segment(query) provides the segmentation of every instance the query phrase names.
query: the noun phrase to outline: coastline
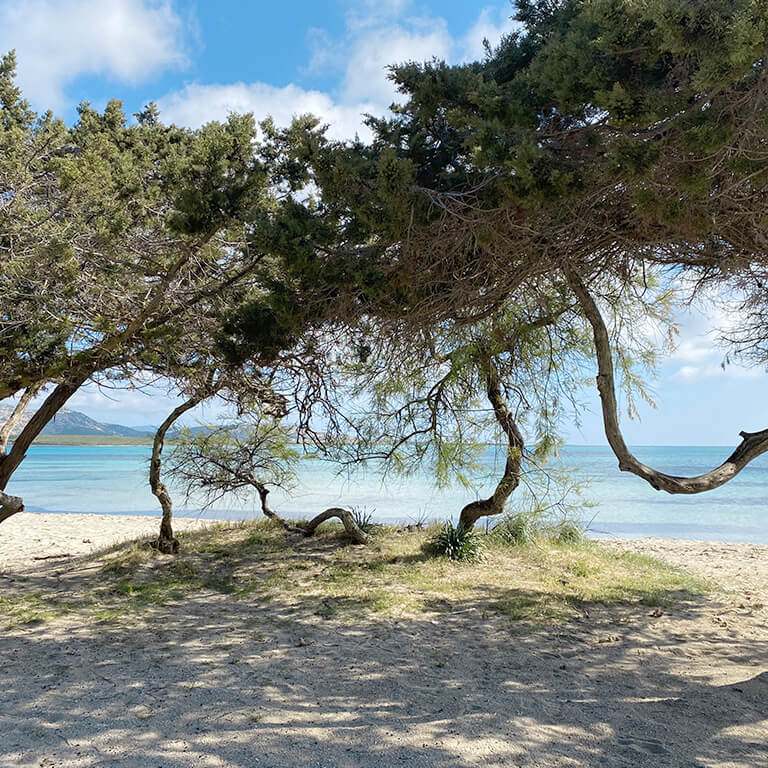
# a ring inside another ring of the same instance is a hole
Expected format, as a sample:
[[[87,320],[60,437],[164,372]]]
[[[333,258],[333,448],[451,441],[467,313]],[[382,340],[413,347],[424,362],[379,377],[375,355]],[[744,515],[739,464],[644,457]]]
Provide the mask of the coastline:
[[[158,534],[161,516],[117,515],[107,515],[83,513],[50,513],[22,512],[0,523],[0,573],[30,570],[44,562],[58,559],[64,561],[72,559],[140,537],[150,538]],[[174,531],[198,530],[220,521],[189,518],[176,518],[174,522]]]
[[[95,551],[140,537],[152,538],[159,529],[160,515],[118,515],[87,513],[52,513],[22,512],[0,524],[0,572],[31,569],[44,560],[68,559],[90,554]],[[768,545],[745,542],[702,541],[676,538],[645,537],[629,538],[592,539],[599,545],[615,551],[628,552],[655,557],[726,589],[768,590]],[[213,524],[238,522],[234,520],[192,518],[174,517],[174,530],[178,532],[202,529]]]

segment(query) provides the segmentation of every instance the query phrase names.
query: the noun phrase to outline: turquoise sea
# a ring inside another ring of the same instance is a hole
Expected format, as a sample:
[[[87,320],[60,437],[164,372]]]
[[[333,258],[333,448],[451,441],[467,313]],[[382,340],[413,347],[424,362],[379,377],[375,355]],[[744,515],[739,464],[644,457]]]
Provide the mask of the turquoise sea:
[[[731,482],[714,491],[686,498],[656,492],[641,480],[618,471],[616,459],[606,447],[572,446],[562,449],[559,461],[562,467],[579,468],[575,476],[590,483],[583,496],[597,505],[585,509],[581,515],[593,535],[626,537],[647,536],[768,543],[768,455],[756,460]],[[111,514],[159,514],[159,507],[149,490],[146,475],[150,448],[146,446],[34,446],[6,490],[24,497],[29,512],[69,512]],[[481,484],[476,492],[460,487],[437,490],[428,475],[383,481],[374,470],[339,476],[334,465],[318,460],[303,460],[300,472],[300,485],[289,495],[276,491],[270,498],[273,507],[287,516],[309,517],[331,505],[361,506],[382,522],[412,522],[418,519],[455,519],[464,503],[487,493],[493,484]],[[695,475],[718,465],[732,450],[724,447],[634,447],[638,459],[670,474]],[[203,512],[194,502],[185,508],[179,494],[176,515],[212,518],[240,519],[260,516],[257,499],[221,501]],[[499,462],[492,447],[483,458],[490,473]]]

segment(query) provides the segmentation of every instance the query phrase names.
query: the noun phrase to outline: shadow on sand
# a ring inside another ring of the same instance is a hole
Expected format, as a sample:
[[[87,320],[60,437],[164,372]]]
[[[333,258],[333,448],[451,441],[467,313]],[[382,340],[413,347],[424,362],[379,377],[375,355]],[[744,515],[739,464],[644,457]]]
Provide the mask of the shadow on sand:
[[[247,768],[273,766],[351,767],[364,766],[686,766],[768,766],[768,635],[737,633],[711,621],[720,607],[710,599],[692,597],[659,619],[643,606],[591,606],[582,619],[549,628],[522,626],[486,609],[488,605],[536,599],[535,595],[489,587],[486,603],[441,602],[417,618],[343,620],[345,612],[365,606],[320,606],[316,600],[266,602],[256,595],[237,601],[212,589],[175,604],[149,607],[141,626],[65,621],[6,632],[0,638],[0,766],[110,766],[172,768],[209,765]]]

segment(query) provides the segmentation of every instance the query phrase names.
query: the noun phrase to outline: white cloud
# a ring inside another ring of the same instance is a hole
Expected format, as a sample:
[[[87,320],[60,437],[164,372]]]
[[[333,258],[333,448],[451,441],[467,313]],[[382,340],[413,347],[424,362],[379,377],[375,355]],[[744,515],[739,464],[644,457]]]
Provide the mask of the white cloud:
[[[739,316],[734,306],[729,305],[726,297],[719,295],[701,296],[698,302],[677,314],[680,333],[675,349],[670,355],[667,361],[673,364],[683,364],[671,374],[671,379],[684,382],[690,382],[717,377],[732,379],[753,379],[766,375],[761,368],[748,367],[726,362],[726,349],[718,340],[721,335],[734,327],[738,322]]]
[[[434,58],[450,60],[457,44],[449,33],[444,19],[414,20],[406,27],[398,26],[376,27],[356,37],[347,61],[341,87],[341,98],[343,102],[367,100],[379,105],[381,112],[394,101],[401,100],[394,85],[388,78],[388,67],[410,61],[424,61]]]
[[[503,36],[522,26],[511,18],[511,7],[505,6],[502,10],[487,8],[483,9],[476,23],[467,33],[462,41],[464,49],[461,57],[461,61],[474,61],[483,59],[485,54],[483,43],[485,39],[493,46],[497,45]]]
[[[351,0],[347,14],[346,22],[348,29],[354,31],[374,26],[401,16],[412,6],[411,0]]]
[[[209,85],[191,84],[183,89],[160,99],[158,103],[165,121],[192,127],[223,118],[231,112],[242,113],[252,112],[258,121],[271,116],[278,125],[288,125],[294,116],[311,113],[329,123],[329,135],[334,138],[351,138],[358,131],[364,138],[368,134],[362,123],[362,113],[376,111],[376,105],[364,102],[338,104],[327,94],[319,91],[305,90],[295,85],[277,87],[264,83],[237,83],[228,85],[214,84]]]
[[[18,60],[18,79],[26,97],[38,108],[59,110],[68,105],[65,93],[67,86],[78,77],[84,75],[104,75],[132,85],[162,71],[185,66],[187,62],[183,41],[184,25],[169,0],[154,2],[149,0],[7,0],[0,3],[0,51],[16,48]]]
[[[763,370],[756,368],[747,368],[733,364],[713,363],[709,362],[705,364],[696,366],[692,365],[685,365],[678,369],[670,378],[676,380],[689,382],[718,377],[733,379],[755,379],[766,375]]]
[[[388,66],[409,61],[425,61],[436,58],[455,63],[482,56],[482,42],[485,37],[494,45],[514,24],[507,18],[509,7],[483,9],[469,32],[459,37],[451,35],[445,20],[438,17],[404,16],[412,8],[410,0],[365,0],[352,6],[347,14],[346,33],[336,40],[325,29],[311,29],[308,33],[312,54],[304,72],[314,75],[336,73],[340,79],[335,94],[303,89],[294,83],[280,88],[263,82],[223,84],[190,84],[157,100],[165,119],[181,125],[196,126],[215,119],[222,119],[230,112],[253,112],[258,121],[270,114],[278,125],[287,125],[296,114],[313,113],[329,123],[329,135],[335,138],[352,138],[357,132],[364,140],[371,134],[363,124],[363,114],[383,115],[392,103],[403,99],[388,77]]]

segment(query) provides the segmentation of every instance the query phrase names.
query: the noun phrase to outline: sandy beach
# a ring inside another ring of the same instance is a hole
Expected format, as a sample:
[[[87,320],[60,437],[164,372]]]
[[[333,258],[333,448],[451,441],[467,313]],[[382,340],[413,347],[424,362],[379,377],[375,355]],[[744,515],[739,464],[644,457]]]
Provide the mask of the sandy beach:
[[[662,609],[639,604],[591,605],[578,619],[543,628],[517,627],[462,602],[402,619],[373,618],[353,623],[321,613],[311,600],[264,604],[209,591],[175,604],[152,607],[138,624],[80,623],[66,616],[42,624],[5,629],[0,637],[0,765],[58,768],[117,766],[141,768],[304,766],[316,768],[392,766],[568,766],[712,767],[755,768],[768,763],[768,546],[645,539],[605,543],[606,547],[654,555],[713,582],[712,592]],[[20,590],[69,592],[96,573],[76,558],[100,547],[155,532],[157,519],[70,515],[22,515],[0,526],[0,583],[6,596]],[[179,519],[177,529],[205,526],[204,522]]]

